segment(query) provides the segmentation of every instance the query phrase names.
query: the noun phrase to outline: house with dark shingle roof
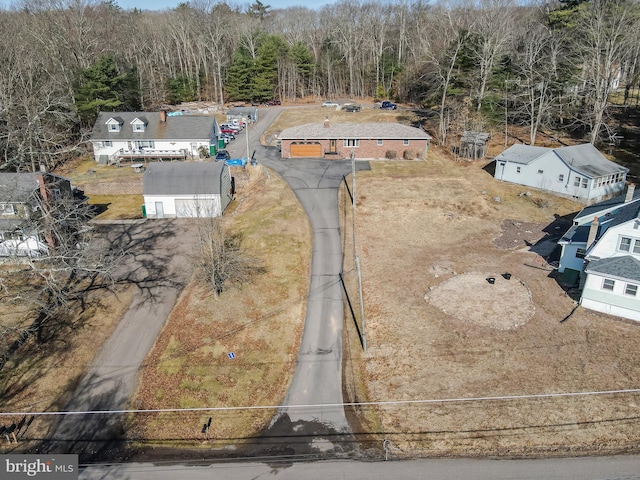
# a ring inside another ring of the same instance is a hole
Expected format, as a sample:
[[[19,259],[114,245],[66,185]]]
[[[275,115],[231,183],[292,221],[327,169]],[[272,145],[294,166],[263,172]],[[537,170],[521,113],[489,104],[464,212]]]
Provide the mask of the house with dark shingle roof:
[[[8,257],[25,256],[36,257],[48,254],[50,247],[54,246],[55,242],[40,220],[43,215],[43,211],[47,211],[51,215],[55,215],[56,209],[54,203],[59,202],[81,202],[85,200],[73,189],[69,180],[59,176],[47,173],[0,173],[0,257]]]
[[[95,161],[101,164],[112,164],[127,161],[135,162],[156,159],[178,159],[199,158],[204,153],[208,154],[215,153],[219,128],[216,120],[213,116],[195,115],[178,115],[162,111],[160,112],[100,112],[94,125],[91,136]]]
[[[637,289],[640,285],[640,196],[633,185],[629,185],[626,194],[585,208],[574,219],[574,224],[558,242],[562,248],[559,270],[565,278],[572,277],[579,280],[582,289],[580,304],[587,308],[601,312],[640,321],[640,293]]]
[[[148,165],[143,177],[143,191],[145,212],[146,218],[162,218],[213,217],[221,216],[233,198],[234,190],[233,182],[229,168],[224,162],[153,162]]]
[[[369,123],[330,123],[327,118],[323,123],[308,124],[287,128],[279,134],[282,158],[309,157],[335,159],[341,159],[350,158],[352,152],[357,159],[402,158],[408,159],[419,158],[426,158],[431,136],[422,129],[394,123],[373,122]]]
[[[586,144],[554,148],[539,147],[519,144],[511,146],[495,158],[495,179],[527,186],[554,193],[588,204],[595,203],[623,192],[628,169],[607,159],[591,144]]]

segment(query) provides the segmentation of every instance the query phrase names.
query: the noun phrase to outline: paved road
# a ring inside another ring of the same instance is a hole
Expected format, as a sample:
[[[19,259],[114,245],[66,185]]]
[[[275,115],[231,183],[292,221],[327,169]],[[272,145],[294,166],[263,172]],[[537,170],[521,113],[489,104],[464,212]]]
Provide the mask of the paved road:
[[[69,412],[82,412],[100,410],[118,410],[127,408],[138,384],[138,374],[144,366],[143,362],[153,345],[175,303],[178,296],[191,274],[190,263],[185,253],[191,249],[185,247],[196,236],[188,232],[194,228],[192,222],[181,220],[156,220],[152,222],[140,221],[97,223],[96,228],[104,237],[108,244],[121,246],[129,251],[116,275],[118,282],[125,284],[133,284],[136,288],[133,302],[79,384],[73,396],[62,410]],[[119,449],[122,436],[121,418],[116,415],[90,415],[74,414],[59,417],[42,450],[59,453],[78,453],[84,460],[104,455],[110,456]]]
[[[342,357],[343,295],[339,275],[342,270],[342,254],[338,210],[338,188],[345,175],[351,172],[351,162],[314,159],[280,159],[276,149],[262,147],[259,143],[259,137],[282,109],[271,108],[262,111],[260,121],[255,125],[249,127],[249,151],[256,151],[256,160],[277,172],[288,184],[300,201],[310,220],[313,232],[313,251],[310,289],[303,335],[294,376],[284,404],[293,408],[283,408],[273,421],[272,427],[280,434],[286,429],[303,436],[306,430],[316,436],[323,432],[325,439],[334,438],[336,433],[349,433],[349,426],[342,406],[317,406],[342,404]],[[242,154],[233,148],[246,148],[246,130],[236,140],[230,149],[232,156]],[[334,448],[343,441],[339,436]]]
[[[231,463],[202,466],[184,465],[132,464],[108,467],[91,467],[81,472],[79,478],[83,480],[166,480],[187,477],[191,480],[218,479],[237,480],[274,478],[278,480],[325,480],[329,479],[406,480],[424,479],[455,480],[467,479],[480,480],[532,480],[536,479],[555,480],[640,480],[640,456],[617,456],[613,457],[593,457],[535,460],[480,460],[468,459],[414,460],[379,462],[333,461],[309,463]]]

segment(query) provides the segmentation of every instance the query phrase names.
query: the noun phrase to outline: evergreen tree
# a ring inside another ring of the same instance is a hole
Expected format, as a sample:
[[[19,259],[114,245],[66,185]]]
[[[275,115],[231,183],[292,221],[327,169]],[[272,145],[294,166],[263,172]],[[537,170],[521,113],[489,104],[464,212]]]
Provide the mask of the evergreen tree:
[[[101,55],[94,64],[80,72],[80,79],[75,92],[75,99],[78,115],[82,122],[91,125],[100,111],[109,111],[133,109],[139,107],[137,78],[134,72],[130,72],[123,74],[119,74],[114,58],[109,55]]]
[[[266,101],[273,98],[277,87],[278,75],[278,60],[284,56],[287,48],[281,37],[274,35],[264,36],[258,48],[258,55],[256,59],[254,67],[253,86],[253,99],[261,101]]]
[[[248,101],[252,100],[252,77],[253,61],[246,48],[241,46],[233,53],[231,66],[227,72],[225,87],[228,100],[234,101],[239,100]]]
[[[167,79],[168,97],[169,103],[174,104],[182,102],[188,102],[196,100],[197,96],[197,89],[196,82],[183,75]]]

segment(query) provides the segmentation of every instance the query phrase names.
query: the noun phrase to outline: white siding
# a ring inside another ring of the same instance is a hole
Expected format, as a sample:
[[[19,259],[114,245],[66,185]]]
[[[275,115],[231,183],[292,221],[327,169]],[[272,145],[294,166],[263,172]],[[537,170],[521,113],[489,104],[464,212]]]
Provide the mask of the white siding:
[[[596,188],[595,180],[573,170],[556,155],[553,151],[549,151],[528,164],[520,164],[497,159],[496,164],[496,169],[494,177],[500,180],[527,186],[567,196],[591,203],[621,193],[624,189],[624,182],[606,185]]]
[[[504,181],[532,187],[539,189],[563,194],[572,196],[576,194],[570,185],[573,185],[571,176],[572,172],[553,152],[548,152],[535,160],[528,164],[520,164],[512,162],[507,162],[503,167],[501,164],[506,162],[501,161],[497,161],[495,177]],[[559,179],[562,174],[562,180]]]
[[[576,255],[578,248],[586,249],[586,243],[574,243],[572,244],[562,244],[562,251],[559,265],[558,270],[561,274],[567,268],[578,271],[582,271],[583,268],[584,258],[580,258],[576,257]]]
[[[209,149],[209,140],[204,141],[200,140],[188,141],[159,141],[153,140],[154,148],[150,150],[169,151],[186,151],[188,155],[199,156],[199,149],[202,145],[208,153]],[[111,146],[107,147],[103,146],[104,142],[93,142],[95,162],[99,162],[101,156],[107,156],[109,157],[120,150],[128,151],[135,148],[134,141],[113,141]]]
[[[146,214],[148,218],[156,218],[156,202],[163,203],[163,213],[165,218],[182,217],[216,217],[222,215],[221,202],[220,195],[199,195],[201,196],[185,195],[166,196],[160,195],[144,195],[144,201]]]
[[[596,258],[608,258],[620,256],[630,255],[640,259],[640,254],[633,253],[633,242],[637,239],[640,243],[640,228],[633,228],[636,224],[636,220],[631,221],[608,229],[589,253],[589,257]],[[629,251],[620,251],[619,248],[620,237],[632,238],[632,244]]]
[[[618,279],[610,279],[615,282],[612,290],[603,289],[603,283],[606,277],[594,274],[588,274],[585,283],[580,304],[586,308],[600,312],[634,320],[640,321],[640,290],[637,296],[625,295],[625,289],[628,282]]]

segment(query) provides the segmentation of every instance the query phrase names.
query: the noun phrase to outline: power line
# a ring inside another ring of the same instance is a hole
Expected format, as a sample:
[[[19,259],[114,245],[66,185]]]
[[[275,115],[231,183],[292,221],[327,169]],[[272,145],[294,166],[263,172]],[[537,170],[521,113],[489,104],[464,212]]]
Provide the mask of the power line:
[[[511,395],[484,397],[471,397],[436,399],[401,400],[395,401],[351,402],[344,403],[322,404],[280,405],[247,406],[227,407],[205,407],[183,408],[151,409],[107,410],[72,411],[50,412],[0,412],[0,416],[19,415],[49,416],[62,415],[134,414],[141,413],[174,413],[197,412],[226,411],[261,410],[273,409],[284,410],[337,407],[393,406],[446,403],[453,403],[520,400],[550,398],[595,396],[604,395],[640,393],[640,388],[627,389],[600,391],[550,393],[519,395]]]

